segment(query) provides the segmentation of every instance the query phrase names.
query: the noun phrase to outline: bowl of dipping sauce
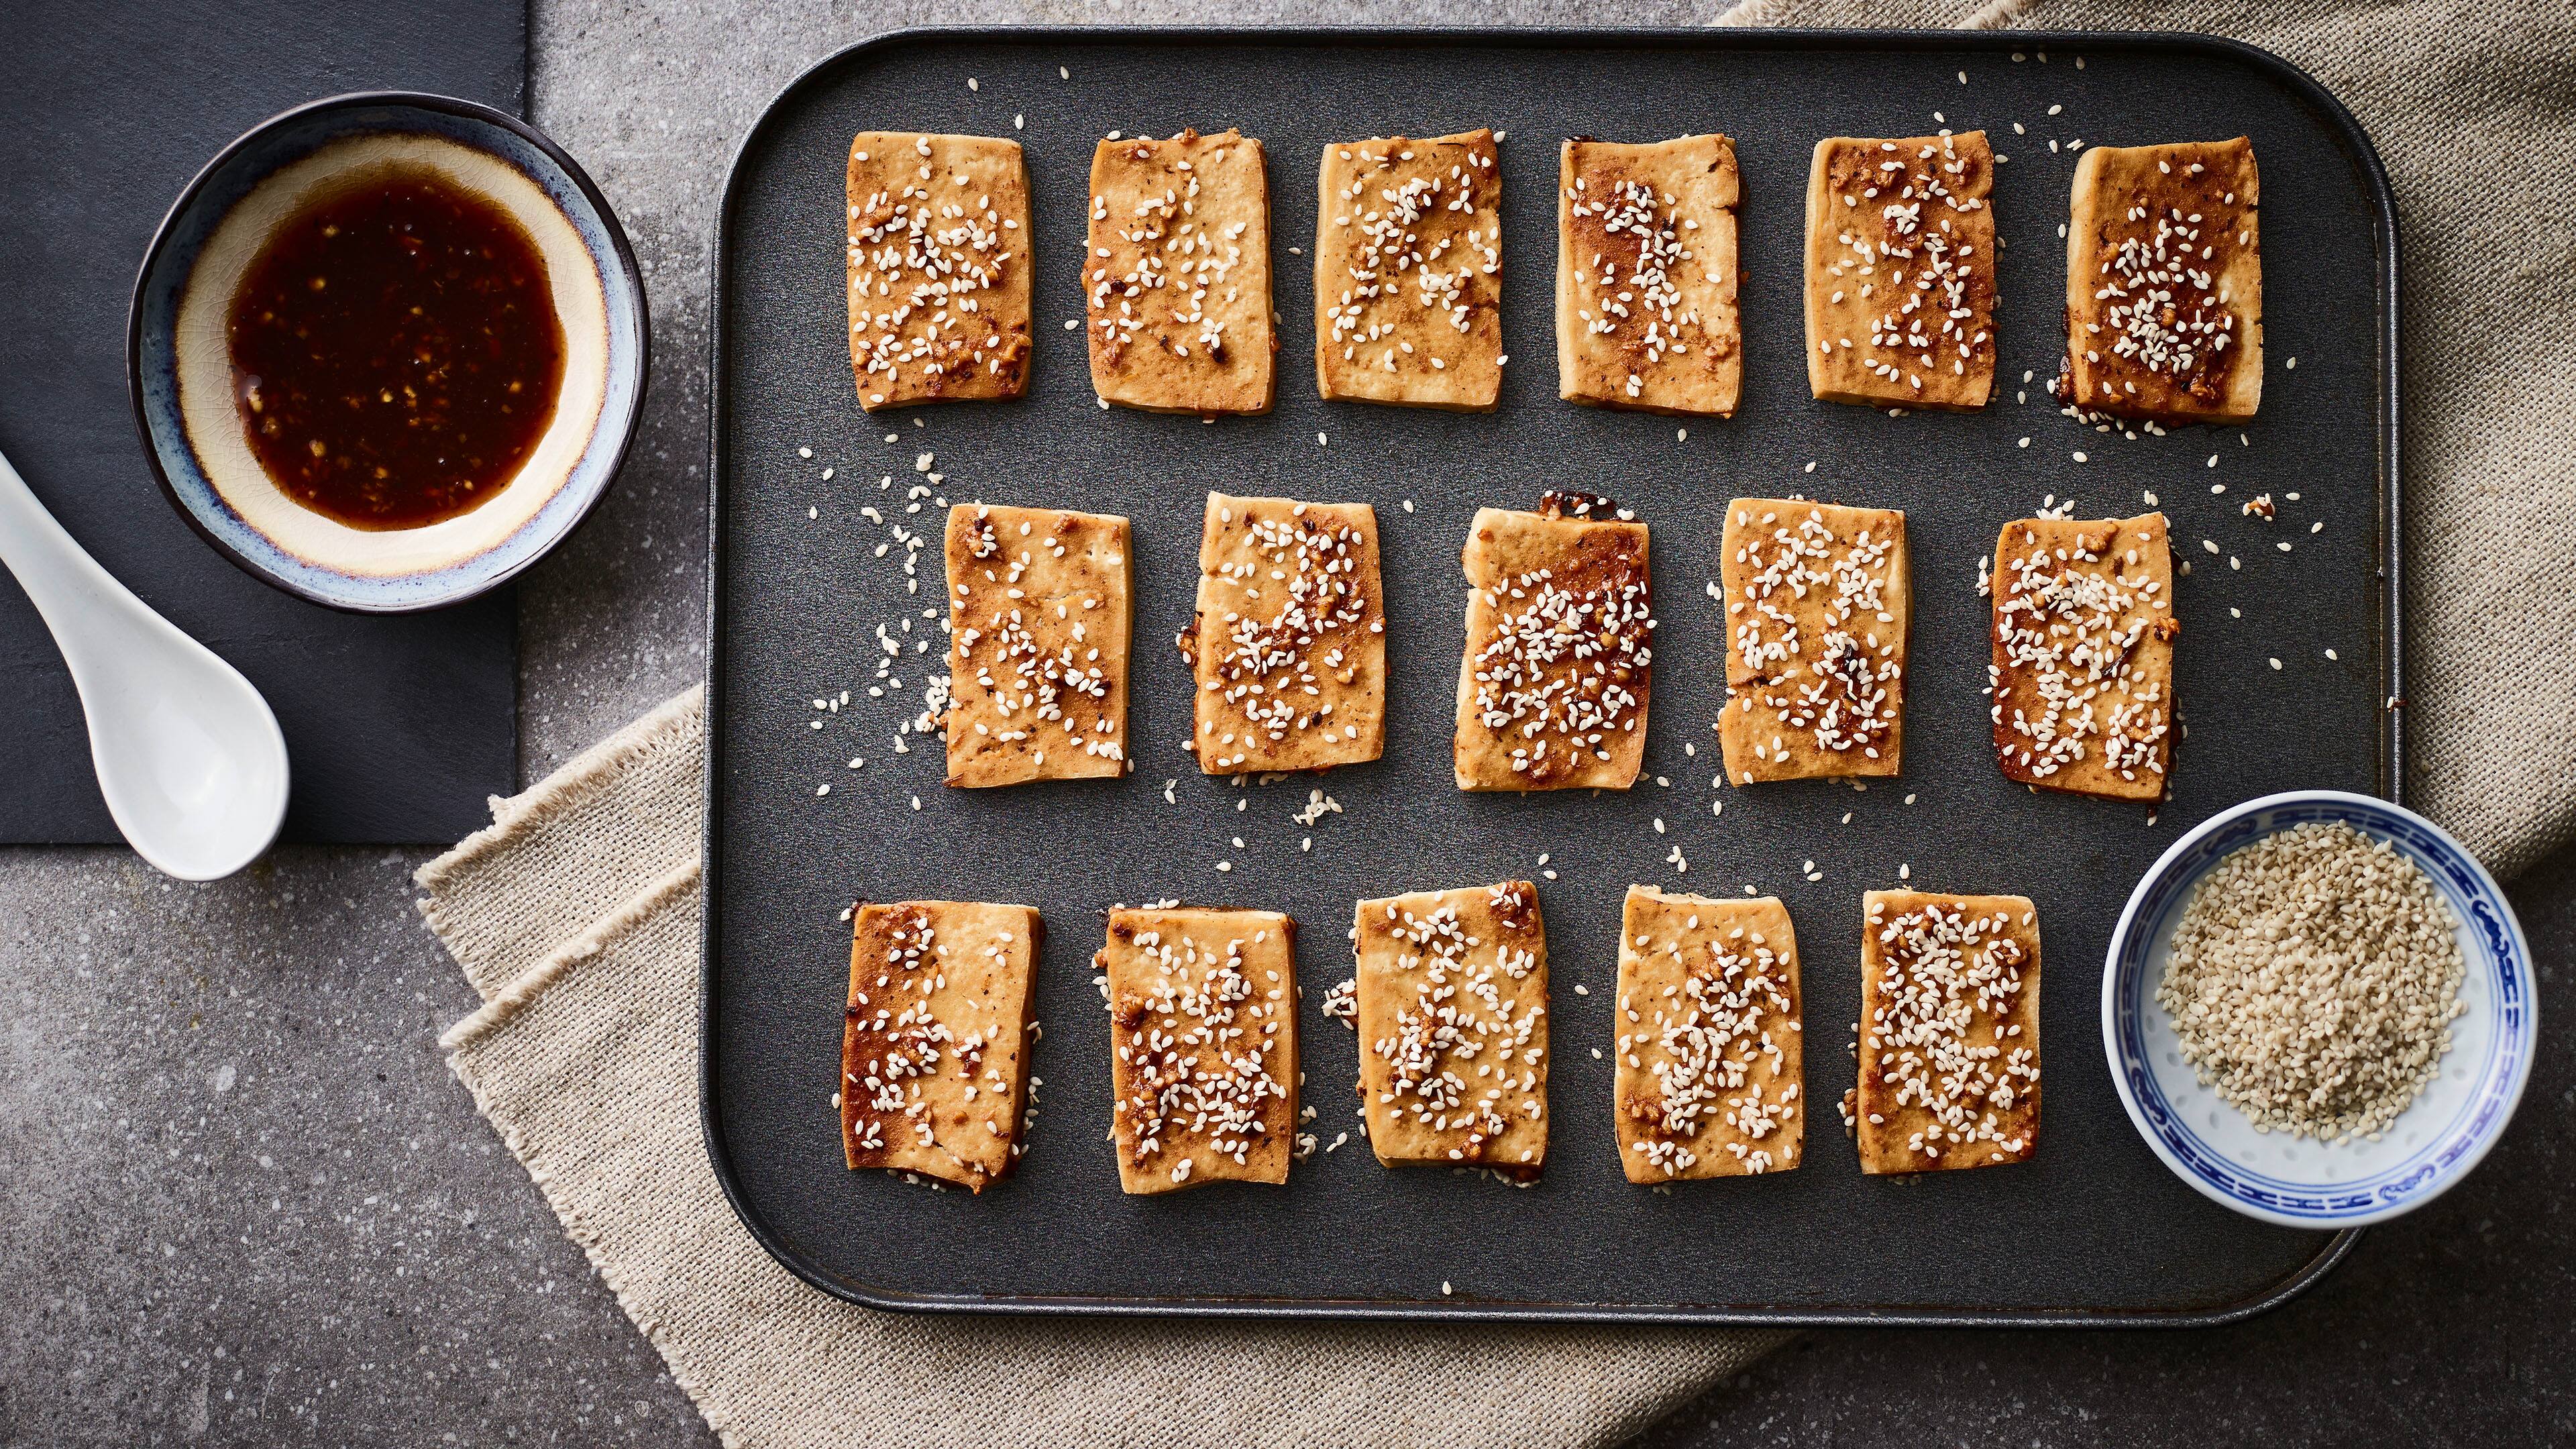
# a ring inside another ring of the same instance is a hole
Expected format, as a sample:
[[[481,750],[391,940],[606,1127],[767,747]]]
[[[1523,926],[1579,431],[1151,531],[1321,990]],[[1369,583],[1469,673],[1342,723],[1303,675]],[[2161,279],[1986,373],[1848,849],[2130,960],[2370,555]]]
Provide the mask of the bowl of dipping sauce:
[[[638,269],[620,224],[590,179],[549,139],[511,116],[471,101],[382,91],[321,100],[275,116],[226,148],[181,193],[145,254],[128,320],[129,385],[139,425],[163,492],[197,532],[241,569],[306,600],[349,611],[391,613],[442,607],[487,592],[532,565],[580,524],[612,482],[633,434],[647,371],[649,321]]]
[[[2111,938],[2100,1006],[2106,1049],[2118,1094],[2147,1146],[2184,1182],[2233,1211],[2286,1227],[2335,1230],[2388,1220],[2428,1203],[2473,1170],[2502,1133],[2526,1087],[2537,1043],[2535,975],[2528,944],[2503,891],[2465,848],[2422,816],[2376,797],[2316,789],[2261,797],[2223,811],[2176,841],[2138,884]]]

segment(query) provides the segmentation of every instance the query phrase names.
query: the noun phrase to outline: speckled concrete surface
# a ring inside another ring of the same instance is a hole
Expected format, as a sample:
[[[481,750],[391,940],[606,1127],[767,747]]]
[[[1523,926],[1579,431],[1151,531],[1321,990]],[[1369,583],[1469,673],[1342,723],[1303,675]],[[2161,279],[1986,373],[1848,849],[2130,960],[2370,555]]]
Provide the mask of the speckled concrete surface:
[[[713,1441],[443,1067],[433,1040],[473,999],[410,907],[414,853],[287,851],[212,887],[167,883],[120,851],[0,851],[0,1444],[11,1446],[277,1443],[703,1445]],[[2575,1438],[2576,1226],[2559,1202],[2575,1185],[2576,1068],[2553,1031],[2516,1127],[2477,1178],[2411,1220],[2377,1232],[2316,1294],[2252,1325],[2193,1335],[1816,1335],[1647,1436],[1649,1445],[2327,1442],[2547,1443]],[[1303,5],[885,5],[769,0],[729,7],[537,0],[532,78],[535,117],[591,168],[623,216],[649,274],[657,358],[645,429],[617,492],[572,545],[529,578],[522,596],[524,769],[539,774],[700,673],[705,249],[730,148],[772,92],[813,59],[878,29],[915,23],[1347,19],[1357,12]],[[1719,4],[1509,1],[1376,7],[1372,21],[1693,24]],[[2575,1011],[2576,852],[2539,869],[2515,893],[2544,965],[2544,1019]]]

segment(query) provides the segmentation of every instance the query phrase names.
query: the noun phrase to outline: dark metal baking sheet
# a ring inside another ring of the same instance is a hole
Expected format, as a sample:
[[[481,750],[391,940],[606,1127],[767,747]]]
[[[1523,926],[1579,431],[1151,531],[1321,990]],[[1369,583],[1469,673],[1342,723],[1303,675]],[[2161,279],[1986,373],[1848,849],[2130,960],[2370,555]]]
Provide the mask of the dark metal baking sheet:
[[[2176,36],[1708,32],[908,32],[858,45],[789,86],[746,141],[727,188],[714,261],[710,790],[702,1083],[710,1155],[744,1223],[793,1272],[851,1301],[904,1309],[1832,1323],[2132,1324],[2221,1322],[2284,1300],[2333,1266],[2354,1240],[2262,1226],[2210,1204],[2162,1170],[2123,1117],[2104,1063],[2095,1003],[2106,940],[2130,884],[2175,835],[2232,801],[2293,786],[2398,789],[2394,211],[2372,148],[2337,102],[2285,63],[2236,43]],[[2059,416],[2040,387],[2059,361],[2064,212],[2076,143],[2227,137],[2251,134],[2265,174],[2267,394],[2253,426],[2124,439]],[[1552,957],[1552,1141],[1541,1186],[1378,1167],[1355,1132],[1355,1038],[1318,1013],[1356,897],[1540,874]],[[1472,797],[1451,787],[1448,741],[1463,599],[1457,552],[1471,511],[1563,483],[1612,493],[1653,525],[1660,628],[1647,773],[1633,792]],[[1228,1185],[1144,1200],[1120,1195],[1108,1142],[1107,1024],[1091,976],[1103,905],[1166,897],[1282,908],[1303,922],[1305,1098],[1327,1143],[1281,1190]],[[936,738],[891,747],[941,649],[940,508],[914,487],[951,499],[1071,506],[1133,517],[1137,610],[1128,780],[948,792]],[[1026,901],[1045,909],[1035,1130],[1018,1176],[978,1197],[843,1169],[833,1109],[850,900],[934,895]],[[1383,529],[1394,710],[1382,763],[1261,785],[1202,778],[1183,752],[1190,686],[1167,642],[1188,618],[1203,497],[1209,488],[1374,502]],[[1705,593],[1728,496],[1793,492],[1907,510],[1916,584],[1906,776],[1862,791],[1823,782],[1714,791],[1723,634]],[[1616,918],[1630,881],[1786,899],[1806,963],[1809,1161],[1795,1173],[1645,1191],[1622,1180],[1609,1126]],[[2053,498],[2087,516],[2136,512],[2156,493],[2193,572],[2179,583],[2181,744],[2173,798],[2157,811],[2028,792],[2000,778],[1985,738],[1986,605],[1973,583],[2000,524]],[[1916,133],[1986,127],[1999,148],[2001,398],[1982,414],[1891,416],[1807,398],[1798,300],[1804,172],[1819,135]],[[2030,893],[2043,922],[2044,1127],[2031,1165],[1910,1180],[1864,1178],[1829,1106],[1852,1079],[1859,897],[1907,866],[1914,886]],[[1282,348],[1276,413],[1214,423],[1096,408],[1076,333],[1086,173],[1094,138],[1196,125],[1267,141]],[[1507,371],[1498,413],[1457,415],[1318,402],[1310,363],[1315,157],[1329,140],[1487,125],[1503,130]],[[1566,134],[1642,140],[1720,128],[1738,140],[1747,399],[1728,423],[1591,411],[1554,398],[1552,330],[1556,144]],[[849,135],[866,127],[1014,134],[1026,143],[1035,199],[1037,347],[1031,399],[866,417],[855,405],[843,334],[841,176]],[[905,591],[905,546],[858,512],[869,505],[925,539],[921,592]],[[908,642],[891,697],[870,697],[880,622]],[[1345,806],[1308,829],[1290,819],[1319,785]],[[2262,491],[2281,506],[2269,525],[2239,511]]]

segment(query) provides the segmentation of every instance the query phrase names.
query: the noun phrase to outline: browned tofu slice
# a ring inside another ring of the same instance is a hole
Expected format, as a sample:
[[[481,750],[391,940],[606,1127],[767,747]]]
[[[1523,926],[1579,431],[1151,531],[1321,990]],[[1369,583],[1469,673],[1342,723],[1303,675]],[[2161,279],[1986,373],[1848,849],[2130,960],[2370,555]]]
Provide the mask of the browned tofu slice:
[[[946,716],[947,784],[960,787],[990,787],[1036,780],[1119,776],[1128,770],[1126,728],[1131,622],[1129,523],[1124,517],[970,503],[950,508],[946,538],[950,617],[950,703]]]
[[[1547,1143],[1547,956],[1544,926],[1534,885],[1525,880],[1361,901],[1355,911],[1355,1020],[1360,1046],[1360,1090],[1371,1147],[1382,1165],[1484,1167],[1525,1182],[1541,1174]]]
[[[1736,784],[1827,776],[1893,776],[1900,771],[1905,674],[1910,628],[1910,576],[1904,514],[1898,510],[1848,507],[1793,499],[1737,498],[1730,502],[1723,530],[1721,572],[1728,638],[1728,700],[1718,725],[1727,779]]]
[[[1999,762],[2008,778],[2041,787],[2113,799],[2155,802],[2167,792],[2173,717],[2173,641],[2181,626],[2172,611],[2173,571],[2165,518],[2159,511],[2124,520],[2019,519],[2005,525],[1997,543],[1990,582],[1993,616],[1990,676],[1992,733]]]
[[[1643,1184],[1794,1169],[1801,1161],[1804,1126],[1802,1024],[1798,958],[1790,917],[1778,898],[1716,900],[1632,884],[1626,896],[1618,960],[1614,1131],[1627,1180]]]
[[[1729,417],[1741,396],[1742,358],[1737,221],[1741,182],[1731,138],[1713,133],[1644,145],[1567,139],[1561,149],[1556,314],[1560,397],[1582,403],[1679,415]]]
[[[1275,396],[1275,358],[1265,161],[1261,142],[1232,131],[1206,136],[1188,129],[1166,140],[1137,137],[1098,143],[1091,171],[1088,246],[1084,267],[1090,362],[1095,393],[1109,403],[1150,411],[1210,415],[1268,412]]]
[[[1292,920],[1276,911],[1176,908],[1113,909],[1108,915],[1106,948],[1096,957],[1111,1015],[1114,1136],[1122,1189],[1129,1194],[1158,1194],[1225,1180],[1284,1184],[1295,1149],[1299,1078]]]
[[[1380,588],[1378,531],[1372,506],[1210,494],[1206,509],[1195,620],[1179,641],[1196,681],[1192,747],[1205,774],[1313,770],[1378,759],[1383,752],[1386,702],[1385,610]]]
[[[2251,141],[2241,136],[2229,141],[2088,149],[2076,164],[2068,232],[2067,356],[2056,390],[2060,399],[2088,412],[2168,422],[2243,422],[2258,411],[2263,375],[2258,173]]]
[[[1315,264],[1317,387],[1322,398],[1483,412],[1496,406],[1501,375],[1500,176],[1493,132],[1480,130],[1432,139],[1377,138],[1326,146],[1322,155]]]
[[[1995,222],[1991,205],[1993,154],[1983,131],[1969,132],[1897,139],[1832,137],[1819,142],[1813,154],[1808,192],[1805,292],[1807,354],[1812,394],[1819,399],[1887,408],[1976,409],[1988,402],[1997,358],[1992,319],[1996,290]]]
[[[947,901],[863,905],[855,915],[839,1104],[847,1166],[919,1173],[976,1190],[1009,1174],[1020,1154],[1040,917],[1031,906]]]
[[[1032,338],[1029,191],[1021,147],[1016,141],[972,136],[872,131],[854,137],[847,169],[847,281],[851,350],[860,404],[870,411],[927,402],[1020,397],[1026,391]]]
[[[1950,895],[1904,890],[1865,892],[1860,1037],[1854,1132],[1864,1173],[1885,1174],[1982,1167],[2026,1160],[2034,1154],[2040,1107],[2039,1009],[2041,949],[2034,905],[2020,895]]]
[[[1652,620],[1648,525],[1616,518],[1608,501],[1549,493],[1536,513],[1480,508],[1461,557],[1469,589],[1453,751],[1456,785],[1468,791],[1521,791],[1589,787],[1626,789],[1641,769],[1650,691]]]

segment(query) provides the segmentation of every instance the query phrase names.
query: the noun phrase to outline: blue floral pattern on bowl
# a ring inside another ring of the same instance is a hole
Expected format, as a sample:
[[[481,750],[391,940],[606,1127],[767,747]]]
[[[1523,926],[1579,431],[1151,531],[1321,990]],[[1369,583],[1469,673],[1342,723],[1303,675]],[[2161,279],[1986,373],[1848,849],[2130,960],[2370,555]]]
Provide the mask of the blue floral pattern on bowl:
[[[2450,836],[2411,811],[2374,797],[2310,790],[2253,799],[2211,819],[2167,850],[2134,891],[2111,941],[2103,987],[2102,1014],[2106,1051],[2123,1104],[2145,1141],[2172,1170],[2204,1195],[2247,1215],[2287,1226],[2336,1230],[2386,1220],[2429,1202],[2472,1169],[2502,1132],[2528,1081],[2538,1028],[2530,950],[2508,903],[2491,876]],[[2197,881],[2231,851],[2303,823],[2341,822],[2392,846],[2424,871],[2459,921],[2464,970],[2460,996],[2469,1009],[2452,1024],[2453,1045],[2425,1093],[2375,1142],[2333,1144],[2254,1131],[2250,1120],[2205,1086],[2177,1053],[2169,1017],[2154,1000],[2174,927]]]

